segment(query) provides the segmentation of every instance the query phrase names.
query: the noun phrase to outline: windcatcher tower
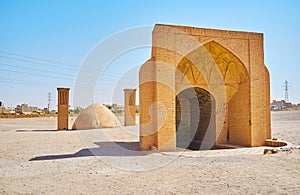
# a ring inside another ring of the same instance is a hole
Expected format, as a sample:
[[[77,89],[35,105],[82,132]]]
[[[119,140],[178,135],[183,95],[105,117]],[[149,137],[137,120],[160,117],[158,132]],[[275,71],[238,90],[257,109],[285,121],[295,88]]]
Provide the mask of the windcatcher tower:
[[[69,88],[57,88],[58,92],[58,124],[57,129],[60,130],[67,130],[68,128],[68,116],[69,98]]]

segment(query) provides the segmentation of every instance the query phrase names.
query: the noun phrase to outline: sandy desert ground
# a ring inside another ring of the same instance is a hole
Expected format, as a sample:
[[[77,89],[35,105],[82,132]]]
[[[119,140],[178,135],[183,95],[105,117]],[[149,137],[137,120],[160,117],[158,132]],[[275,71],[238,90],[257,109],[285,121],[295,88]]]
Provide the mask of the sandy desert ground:
[[[300,149],[294,149],[273,154],[263,155],[264,147],[231,149],[227,150],[193,151],[161,152],[137,152],[138,142],[138,132],[137,127],[131,127],[111,129],[103,129],[84,131],[56,131],[56,118],[33,118],[29,119],[0,119],[0,194],[26,193],[31,194],[160,194],[300,194]],[[281,111],[272,113],[272,136],[287,141],[293,146],[300,145],[300,111]],[[71,124],[75,119],[70,119]]]

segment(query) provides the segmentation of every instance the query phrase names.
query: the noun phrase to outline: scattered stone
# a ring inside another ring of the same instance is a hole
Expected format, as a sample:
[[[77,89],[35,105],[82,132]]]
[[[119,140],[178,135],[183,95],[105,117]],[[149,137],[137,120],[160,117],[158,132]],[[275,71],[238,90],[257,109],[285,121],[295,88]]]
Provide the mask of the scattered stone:
[[[298,146],[294,146],[280,147],[279,149],[269,148],[264,149],[264,154],[274,154],[280,152],[292,153],[294,150],[295,152],[300,150],[300,146],[296,145]]]
[[[157,150],[157,146],[155,145],[151,145],[150,148],[150,150]]]
[[[278,153],[278,150],[276,149],[267,148],[265,149],[264,150],[264,154],[273,154]]]

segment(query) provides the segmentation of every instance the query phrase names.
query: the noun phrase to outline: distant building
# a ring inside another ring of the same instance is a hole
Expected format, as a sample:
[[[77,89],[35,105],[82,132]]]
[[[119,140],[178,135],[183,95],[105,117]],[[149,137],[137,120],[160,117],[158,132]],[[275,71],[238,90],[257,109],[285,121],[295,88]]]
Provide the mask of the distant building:
[[[15,109],[14,108],[6,107],[0,107],[0,114],[8,114],[16,112],[15,111]]]
[[[36,108],[38,107],[28,106],[28,104],[20,104],[22,105],[17,105],[17,107],[15,109],[15,113],[20,114],[30,114],[34,112],[37,112],[38,110],[38,108]]]
[[[124,106],[118,105],[114,103],[113,105],[112,103],[111,110],[113,113],[123,113],[124,111]]]
[[[270,106],[271,106],[271,110],[278,110],[285,109],[286,108],[286,104],[285,100],[279,100],[281,101],[273,100]]]
[[[291,104],[293,103],[287,102],[284,100],[276,101],[278,100],[273,100],[271,104],[271,110],[280,110],[289,108],[293,109],[297,109],[300,108],[300,106],[299,106],[300,104]]]

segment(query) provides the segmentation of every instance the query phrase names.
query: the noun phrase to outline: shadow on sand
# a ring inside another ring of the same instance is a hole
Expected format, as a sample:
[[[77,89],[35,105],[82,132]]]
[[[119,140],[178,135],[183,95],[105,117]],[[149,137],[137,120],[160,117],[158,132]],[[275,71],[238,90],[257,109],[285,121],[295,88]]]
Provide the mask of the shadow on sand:
[[[59,159],[76,158],[80,157],[99,156],[143,156],[147,154],[149,154],[149,152],[139,150],[139,142],[96,142],[96,143],[99,147],[95,148],[83,149],[75,153],[71,154],[52,155],[40,156],[31,159],[28,161],[54,160]]]
[[[59,130],[32,130],[28,129],[30,130],[16,130],[16,132],[56,132]]]

